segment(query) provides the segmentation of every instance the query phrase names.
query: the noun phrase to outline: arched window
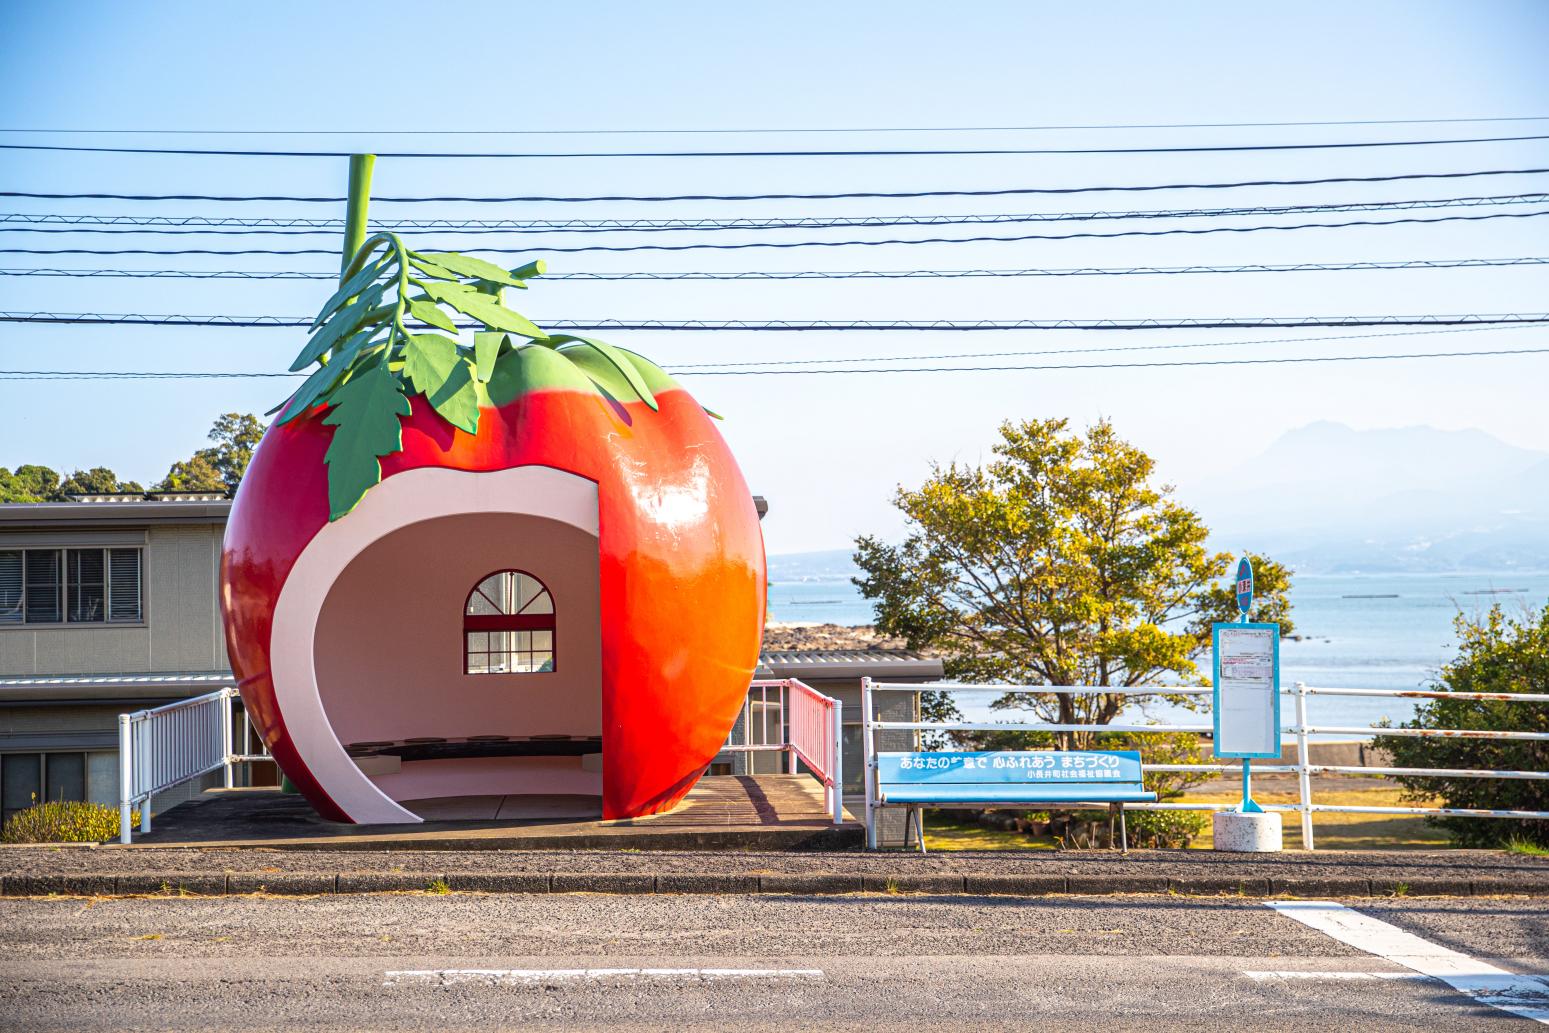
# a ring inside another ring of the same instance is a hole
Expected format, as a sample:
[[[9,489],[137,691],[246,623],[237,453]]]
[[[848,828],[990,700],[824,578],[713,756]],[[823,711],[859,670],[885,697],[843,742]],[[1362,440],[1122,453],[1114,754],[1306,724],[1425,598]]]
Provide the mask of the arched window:
[[[554,650],[555,616],[553,600],[546,586],[531,574],[518,570],[505,570],[486,576],[467,597],[463,624],[465,641],[465,674],[552,672],[555,668]]]

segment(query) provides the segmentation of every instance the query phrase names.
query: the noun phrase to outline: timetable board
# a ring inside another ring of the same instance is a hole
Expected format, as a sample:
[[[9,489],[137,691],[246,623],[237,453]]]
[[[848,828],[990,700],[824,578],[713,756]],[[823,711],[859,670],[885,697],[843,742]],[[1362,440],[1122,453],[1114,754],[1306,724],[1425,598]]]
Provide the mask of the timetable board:
[[[1214,755],[1221,758],[1272,758],[1280,755],[1279,624],[1252,622],[1213,624]]]

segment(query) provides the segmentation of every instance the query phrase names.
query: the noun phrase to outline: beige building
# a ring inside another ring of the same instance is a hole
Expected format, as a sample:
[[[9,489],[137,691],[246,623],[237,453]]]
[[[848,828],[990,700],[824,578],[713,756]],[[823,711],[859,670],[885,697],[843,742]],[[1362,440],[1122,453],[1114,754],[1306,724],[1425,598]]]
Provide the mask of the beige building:
[[[230,501],[220,494],[89,496],[72,502],[0,505],[0,810],[6,815],[39,799],[82,799],[117,803],[117,714],[205,693],[231,682],[217,603],[219,556]],[[158,799],[158,810],[174,801]]]

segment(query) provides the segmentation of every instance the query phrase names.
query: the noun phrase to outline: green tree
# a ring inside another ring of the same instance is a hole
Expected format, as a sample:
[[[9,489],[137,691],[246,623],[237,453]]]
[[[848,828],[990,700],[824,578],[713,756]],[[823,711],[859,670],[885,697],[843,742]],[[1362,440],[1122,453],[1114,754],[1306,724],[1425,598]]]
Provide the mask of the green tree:
[[[948,677],[985,684],[1141,687],[1203,682],[1198,662],[1210,647],[1211,623],[1237,617],[1232,589],[1217,583],[1231,568],[1232,556],[1207,549],[1207,529],[1197,514],[1173,500],[1171,487],[1154,483],[1154,460],[1119,437],[1108,422],[1099,422],[1082,434],[1068,432],[1065,419],[1002,424],[992,461],[982,466],[937,465],[920,489],[899,489],[894,501],[906,518],[907,538],[895,547],[867,535],[857,539],[858,587],[874,603],[878,630],[942,656]],[[1065,724],[1108,724],[1135,698],[1107,692],[1081,696],[1008,692],[994,706],[1032,710],[1045,720]],[[1291,633],[1288,569],[1270,559],[1253,555],[1257,586],[1256,617],[1280,622],[1282,635]],[[1085,745],[1091,737],[1061,734],[1061,746]]]
[[[1549,609],[1511,620],[1498,605],[1476,620],[1461,614],[1454,620],[1460,642],[1458,655],[1441,670],[1435,689],[1446,692],[1512,694],[1549,692]],[[1374,745],[1391,753],[1397,767],[1537,771],[1549,770],[1549,741],[1378,735]],[[1425,801],[1438,796],[1448,808],[1549,811],[1549,783],[1539,780],[1397,776],[1412,801]],[[1437,699],[1420,704],[1413,718],[1397,727],[1412,729],[1480,729],[1549,733],[1549,704],[1503,700]],[[1459,845],[1469,847],[1499,846],[1515,838],[1549,847],[1549,821],[1439,817],[1427,821],[1448,831]]]
[[[197,451],[188,459],[174,463],[167,476],[157,487],[164,491],[235,491],[265,430],[262,422],[252,414],[226,413],[216,419],[207,437],[214,445]]]
[[[197,451],[190,459],[174,462],[165,479],[156,486],[158,491],[195,492],[224,492],[228,490],[226,482],[220,470],[206,455],[209,449]]]
[[[25,503],[57,500],[61,476],[51,468],[35,465],[23,465],[16,468],[15,473],[0,467],[0,502],[11,503]]]
[[[92,494],[139,493],[144,491],[142,486],[132,481],[120,482],[113,470],[103,467],[97,467],[86,471],[76,470],[58,486],[56,496],[62,498],[74,495]]]

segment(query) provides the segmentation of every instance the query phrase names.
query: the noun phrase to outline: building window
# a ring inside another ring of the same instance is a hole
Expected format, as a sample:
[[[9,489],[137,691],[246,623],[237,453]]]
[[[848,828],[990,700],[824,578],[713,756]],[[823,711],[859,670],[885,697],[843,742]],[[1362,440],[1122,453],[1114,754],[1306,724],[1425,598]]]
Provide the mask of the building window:
[[[130,623],[142,621],[142,549],[130,548],[38,549],[0,549],[0,624],[107,623]]]
[[[42,752],[0,754],[0,821],[7,819],[15,812],[39,803],[57,801],[87,801],[87,754],[82,752]]]
[[[506,570],[492,574],[480,581],[467,598],[464,615],[465,673],[475,674],[552,672],[555,668],[555,612],[552,598],[546,586],[533,575],[517,570]]]

